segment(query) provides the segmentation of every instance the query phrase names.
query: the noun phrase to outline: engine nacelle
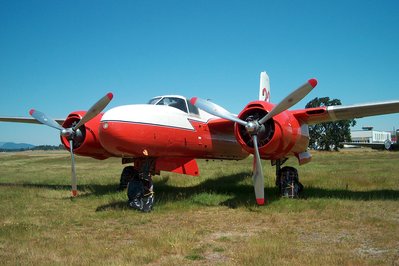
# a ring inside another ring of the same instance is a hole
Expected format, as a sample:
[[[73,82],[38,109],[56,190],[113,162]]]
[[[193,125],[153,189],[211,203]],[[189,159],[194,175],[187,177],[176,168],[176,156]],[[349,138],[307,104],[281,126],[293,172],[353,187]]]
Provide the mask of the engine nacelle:
[[[307,124],[302,125],[289,111],[285,111],[266,121],[258,135],[259,149],[260,155],[262,159],[273,160],[281,159],[288,156],[295,156],[299,159],[298,155],[306,151],[309,143],[309,133]],[[241,119],[245,121],[250,121],[259,120],[272,110],[275,105],[264,101],[255,101],[248,104],[238,116]],[[242,147],[248,152],[253,154],[254,152],[252,138],[245,127],[236,123],[235,126],[235,136]]]
[[[103,113],[102,112],[79,128],[76,132],[76,136],[73,141],[74,153],[82,156],[86,156],[102,160],[110,157],[113,155],[106,151],[100,143],[98,134],[99,130],[100,122]],[[85,114],[85,111],[77,111],[69,114],[67,118],[62,125],[64,128],[68,128],[72,127],[78,123]],[[67,137],[61,136],[61,141],[65,148],[70,150],[70,145],[69,141]]]

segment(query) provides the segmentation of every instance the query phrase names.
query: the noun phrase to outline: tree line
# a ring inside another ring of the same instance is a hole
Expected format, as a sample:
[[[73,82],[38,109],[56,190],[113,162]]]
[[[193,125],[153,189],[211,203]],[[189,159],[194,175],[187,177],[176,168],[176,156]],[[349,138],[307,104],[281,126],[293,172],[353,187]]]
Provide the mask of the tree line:
[[[58,150],[63,150],[66,148],[61,144],[59,145],[40,145],[30,148],[11,149],[6,149],[0,148],[0,152],[8,152],[25,151],[29,151],[29,150],[33,151],[42,150],[40,151]]]

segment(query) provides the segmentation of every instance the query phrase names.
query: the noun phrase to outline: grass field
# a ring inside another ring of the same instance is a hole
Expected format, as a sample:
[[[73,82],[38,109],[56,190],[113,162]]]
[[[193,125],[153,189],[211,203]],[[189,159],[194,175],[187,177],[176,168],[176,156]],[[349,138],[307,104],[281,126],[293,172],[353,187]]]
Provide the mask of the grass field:
[[[199,161],[201,177],[192,177],[165,173],[154,178],[156,202],[154,212],[142,213],[128,209],[126,192],[116,192],[122,166],[119,159],[98,161],[77,156],[77,168],[80,196],[70,199],[70,165],[68,152],[40,152],[0,153],[0,264],[8,265],[25,264],[46,265],[65,264],[137,265],[302,265],[399,265],[399,153],[360,150],[335,153],[313,152],[313,162],[301,167],[292,158],[286,163],[298,168],[305,191],[302,198],[294,200],[279,198],[274,187],[274,168],[264,161],[264,171],[267,176],[265,193],[269,204],[262,207],[256,207],[251,179],[251,159],[240,161]]]

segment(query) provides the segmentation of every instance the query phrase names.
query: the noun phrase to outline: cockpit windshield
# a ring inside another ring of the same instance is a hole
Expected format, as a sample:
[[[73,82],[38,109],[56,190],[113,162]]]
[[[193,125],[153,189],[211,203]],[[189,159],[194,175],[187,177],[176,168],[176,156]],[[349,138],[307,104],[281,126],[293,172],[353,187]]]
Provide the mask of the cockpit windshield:
[[[186,105],[186,101],[184,99],[173,97],[163,97],[159,102],[158,100],[157,105],[165,105],[176,108],[184,112],[188,113]]]
[[[147,103],[149,104],[154,105],[163,97],[156,97],[152,99]]]
[[[199,111],[197,107],[190,103],[186,98],[182,97],[166,96],[162,96],[164,97],[156,97],[152,99],[148,102],[148,104],[157,105],[164,105],[176,108],[186,113],[187,113],[199,116]]]

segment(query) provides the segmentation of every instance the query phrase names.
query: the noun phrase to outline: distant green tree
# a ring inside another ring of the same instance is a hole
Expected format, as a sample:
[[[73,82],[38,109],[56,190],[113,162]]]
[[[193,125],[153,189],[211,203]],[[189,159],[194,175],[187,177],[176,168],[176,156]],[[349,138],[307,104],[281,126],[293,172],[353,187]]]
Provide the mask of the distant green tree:
[[[333,149],[333,150],[338,151],[338,148],[343,148],[341,142],[351,142],[350,127],[356,126],[356,122],[353,118],[352,120],[343,120],[339,121],[322,123],[314,125],[309,126],[309,130],[310,138],[309,147],[321,150],[329,151]],[[331,101],[329,97],[318,98],[316,97],[307,104],[305,108],[311,108],[325,106],[330,106],[341,105],[341,101],[338,99],[332,99]]]
[[[62,145],[57,146],[53,145],[39,145],[32,148],[30,149],[33,150],[45,150],[43,151],[52,150],[59,150],[64,149],[64,146]]]

